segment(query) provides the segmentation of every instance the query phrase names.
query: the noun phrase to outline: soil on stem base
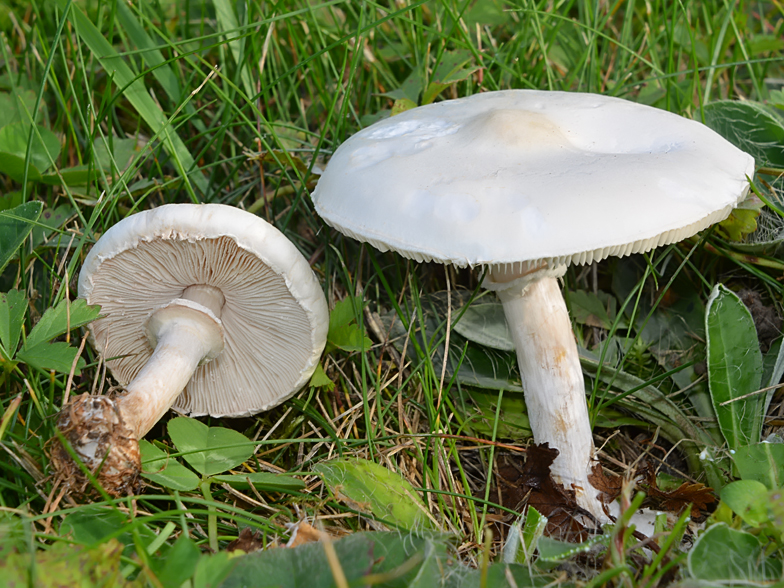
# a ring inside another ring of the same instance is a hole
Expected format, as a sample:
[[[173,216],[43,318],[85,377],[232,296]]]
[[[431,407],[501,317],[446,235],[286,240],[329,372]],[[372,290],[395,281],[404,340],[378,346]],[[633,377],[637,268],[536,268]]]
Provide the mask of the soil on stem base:
[[[137,489],[141,463],[139,445],[131,430],[124,422],[117,404],[107,397],[83,394],[70,401],[58,415],[57,427],[81,461],[96,478],[109,495],[116,497],[134,494]],[[59,440],[55,439],[52,445],[50,459],[55,477],[61,480],[73,497],[80,497],[98,494],[89,479]]]

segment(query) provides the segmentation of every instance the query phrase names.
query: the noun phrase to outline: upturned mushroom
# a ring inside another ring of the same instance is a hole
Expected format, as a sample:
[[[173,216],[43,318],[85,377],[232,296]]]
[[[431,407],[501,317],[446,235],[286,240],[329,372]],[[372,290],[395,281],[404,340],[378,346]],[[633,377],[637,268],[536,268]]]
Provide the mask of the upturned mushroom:
[[[326,342],[328,311],[324,294],[306,259],[281,232],[253,214],[219,204],[181,204],[164,206],[127,217],[106,232],[87,255],[79,279],[79,297],[101,306],[101,318],[90,325],[92,342],[125,392],[114,399],[83,394],[62,408],[57,425],[80,460],[93,472],[110,495],[121,495],[133,491],[140,468],[138,442],[170,408],[186,414],[237,417],[261,412],[281,403],[306,384],[315,369]],[[89,484],[62,444],[55,442],[51,454],[53,466],[75,493],[83,492]]]
[[[482,94],[415,108],[369,126],[348,139],[334,153],[312,196],[317,212],[336,230],[384,251],[393,250],[410,259],[488,269],[484,287],[497,291],[514,339],[534,439],[560,451],[551,471],[555,480],[575,491],[578,504],[603,523],[608,518],[588,478],[595,458],[582,371],[567,309],[557,281],[569,264],[587,264],[613,255],[622,256],[677,242],[727,217],[734,206],[746,196],[754,169],[753,159],[700,123],[664,111],[616,98],[576,93],[512,90]]]

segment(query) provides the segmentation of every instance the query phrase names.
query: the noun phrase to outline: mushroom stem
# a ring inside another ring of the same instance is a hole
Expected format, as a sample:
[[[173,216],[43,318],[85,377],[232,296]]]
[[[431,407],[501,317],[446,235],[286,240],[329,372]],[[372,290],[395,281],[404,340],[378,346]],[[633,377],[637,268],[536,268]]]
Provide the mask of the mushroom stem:
[[[524,285],[512,285],[498,291],[515,344],[529,418],[535,441],[557,449],[559,454],[551,468],[552,479],[566,487],[574,489],[578,505],[588,511],[600,522],[608,522],[598,498],[598,492],[588,481],[594,448],[585,395],[585,387],[576,344],[567,309],[556,278],[550,276],[535,279]]]
[[[223,349],[222,327],[219,318],[224,299],[220,290],[208,286],[199,285],[188,287],[180,298],[154,312],[147,324],[148,336],[155,349],[151,357],[136,377],[126,387],[127,393],[116,400],[125,424],[133,431],[135,439],[141,439],[169,409],[185,387],[199,365],[216,357]]]

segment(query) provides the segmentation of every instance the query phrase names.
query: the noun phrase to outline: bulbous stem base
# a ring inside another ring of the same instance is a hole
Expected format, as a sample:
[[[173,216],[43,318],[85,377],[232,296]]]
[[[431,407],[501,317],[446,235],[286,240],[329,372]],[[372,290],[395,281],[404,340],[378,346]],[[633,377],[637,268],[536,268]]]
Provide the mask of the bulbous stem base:
[[[119,497],[136,493],[141,465],[139,445],[131,430],[124,422],[117,404],[107,397],[83,394],[72,399],[61,411],[58,416],[57,427],[72,449],[109,495]],[[72,497],[87,497],[100,495],[91,482],[57,437],[52,443],[50,451],[50,462],[56,478],[60,478]]]

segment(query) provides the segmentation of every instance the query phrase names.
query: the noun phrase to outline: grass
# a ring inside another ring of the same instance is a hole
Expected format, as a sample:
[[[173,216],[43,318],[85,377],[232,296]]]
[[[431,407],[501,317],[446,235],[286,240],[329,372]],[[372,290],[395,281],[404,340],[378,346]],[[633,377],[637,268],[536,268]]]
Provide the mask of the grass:
[[[257,443],[248,469],[297,473],[307,485],[293,492],[261,492],[215,484],[202,495],[150,486],[134,499],[113,501],[116,508],[134,515],[111,533],[127,546],[120,565],[127,577],[155,566],[150,554],[186,535],[200,548],[228,544],[245,525],[261,531],[264,546],[288,540],[287,524],[308,517],[340,535],[374,527],[351,503],[334,499],[312,469],[337,456],[362,456],[408,478],[438,529],[452,535],[459,558],[474,566],[496,556],[502,541],[485,542],[483,530],[506,511],[493,480],[498,456],[527,438],[514,360],[508,353],[484,349],[468,334],[455,331],[462,305],[477,289],[479,273],[411,262],[367,248],[333,232],[315,215],[308,195],[333,150],[351,134],[396,107],[509,88],[587,91],[622,97],[704,121],[709,103],[727,99],[773,103],[782,84],[784,8],[779,2],[619,0],[615,2],[495,0],[204,2],[186,0],[136,3],[1,0],[0,5],[0,91],[25,98],[12,103],[19,121],[36,120],[59,140],[60,152],[43,151],[50,180],[37,180],[25,165],[21,177],[0,173],[0,208],[32,200],[43,202],[45,214],[0,276],[0,291],[20,290],[28,301],[25,337],[47,309],[75,296],[78,271],[87,249],[106,229],[132,213],[170,202],[218,202],[247,209],[276,225],[309,259],[332,306],[350,296],[351,318],[370,338],[358,347],[333,345],[321,364],[334,386],[309,387],[281,407],[245,420],[201,420],[240,431]],[[764,307],[782,308],[781,263],[773,254],[739,250],[716,232],[636,258],[570,269],[565,280],[572,310],[599,299],[610,323],[575,321],[577,340],[599,354],[603,340],[607,363],[597,378],[587,363],[596,436],[620,471],[644,451],[630,448],[640,431],[662,441],[661,457],[674,446],[672,469],[715,486],[740,476],[699,466],[700,450],[725,451],[697,365],[705,359],[704,339],[651,340],[629,313],[663,323],[661,311],[688,299],[697,305],[696,322],[715,283],[759,292]],[[112,381],[78,329],[65,336],[86,362],[79,374],[4,358],[0,386],[0,510],[10,514],[28,549],[66,542],[93,545],[96,536],[66,534],[92,506],[70,504],[47,476],[47,445],[64,395],[106,389]],[[174,452],[163,423],[146,438]],[[650,576],[607,573],[610,582],[633,583]],[[477,386],[479,377],[492,377],[505,391]],[[610,569],[638,565],[627,552]],[[649,409],[649,402],[668,397],[665,413]],[[443,348],[448,341],[455,365],[445,364]],[[777,396],[767,414],[775,421],[780,404]],[[149,552],[152,531],[163,541]],[[38,139],[33,135],[25,145],[32,154]],[[404,346],[405,332],[417,334]]]

